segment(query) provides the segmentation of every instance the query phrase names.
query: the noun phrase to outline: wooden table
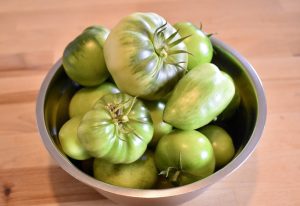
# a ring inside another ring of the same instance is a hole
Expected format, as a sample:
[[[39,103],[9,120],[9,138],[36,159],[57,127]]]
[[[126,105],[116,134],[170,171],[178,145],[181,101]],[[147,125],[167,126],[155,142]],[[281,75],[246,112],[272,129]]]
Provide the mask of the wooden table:
[[[300,61],[300,0],[257,0],[245,1],[231,0],[227,1],[207,0],[129,0],[125,1],[117,0],[104,1],[94,0],[43,1],[33,0],[20,1],[16,0],[2,1],[0,3],[0,205],[59,205],[63,206],[76,205],[114,205],[112,202],[70,176],[57,165],[47,152],[42,143],[35,123],[35,104],[37,93],[43,79],[53,63],[60,57],[66,44],[82,31],[86,27],[92,24],[102,24],[111,28],[124,16],[136,11],[153,11],[163,16],[171,22],[190,21],[196,24],[203,23],[205,32],[217,32],[216,36],[235,48],[251,62],[262,79],[267,97],[268,111],[267,121],[263,136],[255,152],[243,166],[235,172],[210,188],[202,195],[184,205],[195,205],[208,206],[223,205],[227,206],[262,205],[279,206],[300,205]]]

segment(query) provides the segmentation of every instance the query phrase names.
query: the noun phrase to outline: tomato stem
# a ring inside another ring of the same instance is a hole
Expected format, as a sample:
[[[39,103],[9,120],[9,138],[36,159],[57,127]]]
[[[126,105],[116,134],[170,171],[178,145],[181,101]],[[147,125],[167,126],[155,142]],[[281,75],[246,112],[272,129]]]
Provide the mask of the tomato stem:
[[[184,53],[188,54],[193,56],[193,54],[187,51],[183,50],[171,50],[167,53],[170,55]]]
[[[173,176],[172,174],[171,180],[170,178],[171,183],[178,185],[179,183],[179,177],[181,173],[180,169],[179,171],[178,169],[174,174]]]
[[[136,100],[136,97],[132,98],[130,98],[127,100],[123,102],[119,103],[115,105],[111,104],[108,104],[107,107],[109,110],[113,118],[115,123],[120,124],[124,123],[129,121],[128,115],[131,111],[133,107]],[[125,105],[130,101],[131,101],[130,105],[128,109],[125,114],[123,114],[124,110],[123,112]]]
[[[127,117],[129,113],[130,113],[136,101],[137,96],[136,98],[136,96],[132,99],[131,104],[125,115],[122,116],[125,117],[126,115],[127,119],[128,122],[128,117]]]
[[[169,42],[170,44],[170,40],[171,42],[178,33],[179,33],[179,29],[177,30],[175,31],[177,32],[175,32],[168,37],[165,42],[168,44]]]
[[[209,38],[214,35],[217,35],[219,33],[215,32],[213,33],[212,33],[205,35]]]
[[[203,26],[203,25],[201,21],[200,24],[199,28],[202,32]]]
[[[179,169],[175,167],[168,167],[167,169],[160,172],[159,175],[163,175],[166,179],[174,185],[179,185],[179,179],[182,172],[181,169]]]
[[[154,37],[158,35],[161,31],[166,29],[167,22],[164,22],[166,23],[162,23],[164,24],[162,25],[156,29],[154,33]]]
[[[170,48],[171,48],[177,45],[182,42],[186,39],[190,37],[191,36],[193,35],[188,35],[183,37],[182,37],[176,40],[168,45],[169,47]]]
[[[166,22],[155,30],[154,34],[152,41],[153,41],[154,49],[158,57],[160,57],[159,60],[157,68],[160,69],[162,64],[170,64],[174,66],[178,69],[187,71],[186,66],[184,62],[174,62],[175,58],[169,57],[172,55],[188,54],[194,56],[191,53],[183,49],[177,49],[172,47],[175,47],[186,39],[190,37],[192,35],[189,35],[182,37],[179,34],[179,30],[177,30],[167,37],[166,37],[164,32],[166,31],[167,27],[167,22]],[[157,71],[155,69],[152,75],[156,75]],[[183,64],[185,65],[180,65]]]
[[[119,113],[121,108],[125,107],[124,106],[129,100],[128,101],[120,103],[121,104],[118,104],[114,107],[113,108],[112,112],[116,114],[116,115],[120,115],[120,113]]]

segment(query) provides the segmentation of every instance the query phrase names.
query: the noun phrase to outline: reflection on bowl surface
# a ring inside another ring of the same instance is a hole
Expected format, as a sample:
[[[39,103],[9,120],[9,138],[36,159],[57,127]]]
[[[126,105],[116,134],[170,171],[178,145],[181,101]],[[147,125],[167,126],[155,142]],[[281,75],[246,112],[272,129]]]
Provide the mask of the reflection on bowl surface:
[[[106,184],[93,178],[90,171],[82,171],[82,165],[75,161],[68,159],[61,151],[58,139],[58,132],[65,121],[69,118],[68,113],[68,108],[70,100],[73,95],[80,87],[79,85],[70,80],[64,71],[60,59],[52,68],[47,75],[41,87],[37,102],[36,112],[39,131],[45,146],[51,155],[65,171],[80,181],[92,187],[115,202],[131,205],[175,205],[190,200],[201,193],[209,186],[232,172],[240,166],[249,156],[254,150],[261,136],[265,124],[266,116],[266,100],[261,82],[255,71],[249,63],[238,53],[219,40],[211,37],[215,52],[213,61],[220,69],[228,73],[233,79],[240,96],[241,101],[238,110],[229,121],[219,123],[232,137],[237,153],[232,161],[224,167],[208,177],[191,184],[184,186],[170,189],[156,190],[146,190],[128,189]]]

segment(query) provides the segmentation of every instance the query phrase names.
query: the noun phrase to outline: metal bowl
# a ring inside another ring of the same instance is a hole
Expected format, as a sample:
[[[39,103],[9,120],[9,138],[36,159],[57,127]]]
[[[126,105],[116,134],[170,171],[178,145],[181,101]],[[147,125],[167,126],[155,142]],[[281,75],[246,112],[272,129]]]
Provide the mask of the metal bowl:
[[[38,128],[44,144],[50,154],[65,171],[83,183],[94,188],[100,193],[115,202],[128,205],[176,205],[192,199],[204,191],[211,185],[217,182],[224,177],[230,174],[240,166],[241,166],[254,150],[262,134],[266,119],[266,101],[262,84],[256,72],[246,59],[237,52],[216,38],[211,38],[215,52],[213,61],[220,69],[230,74],[233,78],[236,86],[240,93],[241,99],[241,103],[237,111],[230,121],[223,125],[233,138],[234,143],[237,153],[231,162],[211,175],[203,179],[188,185],[170,189],[151,189],[147,190],[123,188],[107,184],[97,180],[79,168],[77,162],[70,159],[64,155],[60,148],[58,137],[58,132],[63,123],[68,119],[68,110],[69,102],[72,96],[80,87],[68,78],[63,69],[61,59],[56,63],[49,72],[43,82],[37,99],[36,114]]]

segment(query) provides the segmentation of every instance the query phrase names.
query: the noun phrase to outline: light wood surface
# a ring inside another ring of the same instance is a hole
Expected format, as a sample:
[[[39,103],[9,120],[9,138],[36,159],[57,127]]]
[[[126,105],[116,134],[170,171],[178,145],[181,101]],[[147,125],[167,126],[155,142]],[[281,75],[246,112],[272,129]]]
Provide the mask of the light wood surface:
[[[295,206],[300,205],[300,67],[300,1],[296,0],[231,0],[227,1],[207,0],[112,0],[108,1],[90,0],[45,1],[31,0],[0,0],[0,205],[49,205],[53,206],[86,205],[98,205],[113,206],[112,202],[70,176],[57,165],[47,152],[42,143],[35,123],[35,100],[42,81],[51,66],[61,55],[65,46],[86,27],[93,24],[101,24],[111,28],[123,17],[135,11],[153,11],[163,16],[172,23],[179,21],[190,21],[196,24],[203,23],[206,32],[217,32],[216,36],[236,49],[250,61],[262,79],[266,94],[268,107],[267,123],[261,140],[254,154],[235,172],[210,188],[203,194],[183,205],[188,206],[196,205],[207,206],[223,205],[228,206],[253,206],[262,205]]]

